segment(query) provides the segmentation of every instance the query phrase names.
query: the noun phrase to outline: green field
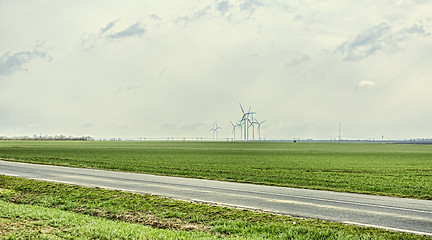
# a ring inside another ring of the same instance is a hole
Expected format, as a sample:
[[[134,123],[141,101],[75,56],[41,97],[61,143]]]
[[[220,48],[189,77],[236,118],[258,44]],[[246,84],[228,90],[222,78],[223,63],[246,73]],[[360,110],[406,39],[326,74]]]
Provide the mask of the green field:
[[[348,143],[275,143],[267,142],[255,143],[233,142],[74,142],[0,141],[0,158],[16,161],[113,170],[219,180],[304,188],[375,194],[432,200],[432,145],[419,145]]]

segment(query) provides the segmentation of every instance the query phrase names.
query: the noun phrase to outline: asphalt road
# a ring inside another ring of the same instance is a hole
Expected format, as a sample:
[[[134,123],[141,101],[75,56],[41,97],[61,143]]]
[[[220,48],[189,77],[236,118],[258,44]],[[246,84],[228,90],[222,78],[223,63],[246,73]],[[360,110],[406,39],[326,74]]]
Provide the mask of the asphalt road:
[[[0,160],[0,174],[34,179],[93,187],[97,187],[157,195],[198,202],[214,203],[219,205],[261,210],[271,212],[301,217],[322,219],[356,225],[380,228],[396,231],[407,232],[424,235],[432,236],[432,201],[345,193],[278,187],[184,178],[159,176],[120,172],[75,168],[19,163]]]

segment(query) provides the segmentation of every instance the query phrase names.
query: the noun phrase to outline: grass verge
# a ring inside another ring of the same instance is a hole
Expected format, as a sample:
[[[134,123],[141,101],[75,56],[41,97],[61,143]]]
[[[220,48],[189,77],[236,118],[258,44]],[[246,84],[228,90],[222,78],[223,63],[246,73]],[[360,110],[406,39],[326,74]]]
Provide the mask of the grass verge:
[[[129,222],[117,221],[71,212],[37,206],[16,204],[0,200],[0,225],[1,229],[0,236],[3,239],[215,239],[215,236],[208,233],[195,231],[179,231],[167,229],[160,229]]]
[[[302,219],[287,216],[180,201],[155,196],[136,194],[125,192],[90,188],[38,181],[6,176],[0,176],[0,239],[56,239],[60,238],[73,239],[79,238],[84,239],[199,239],[211,238],[260,239],[431,239],[426,237],[403,233],[393,232],[370,228],[352,226],[318,220]]]

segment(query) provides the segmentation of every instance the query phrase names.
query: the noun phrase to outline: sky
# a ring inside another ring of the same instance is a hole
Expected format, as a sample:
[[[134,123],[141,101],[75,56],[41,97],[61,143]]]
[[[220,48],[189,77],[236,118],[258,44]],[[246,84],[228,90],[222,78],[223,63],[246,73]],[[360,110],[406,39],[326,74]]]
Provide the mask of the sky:
[[[432,137],[432,113],[431,109],[432,81],[432,0],[383,0],[377,1],[327,0],[284,1],[280,0],[183,0],[169,1],[147,0],[111,1],[0,0],[0,136],[51,135],[136,138],[212,138],[212,126],[216,121],[220,128],[218,138],[233,138],[231,122],[239,121],[242,116],[240,105],[255,112],[257,121],[267,121],[261,125],[261,137],[268,139],[289,139],[298,138],[331,139],[338,138],[340,125],[342,139],[403,139]],[[236,140],[241,136],[237,128]]]

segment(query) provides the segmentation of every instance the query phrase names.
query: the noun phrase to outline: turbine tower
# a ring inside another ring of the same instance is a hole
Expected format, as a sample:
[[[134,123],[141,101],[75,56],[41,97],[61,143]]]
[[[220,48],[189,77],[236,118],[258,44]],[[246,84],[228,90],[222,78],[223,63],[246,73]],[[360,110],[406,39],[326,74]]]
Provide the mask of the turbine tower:
[[[213,132],[213,140],[214,142],[215,132],[216,134],[216,138],[218,141],[218,130],[221,129],[223,129],[217,126],[217,122],[215,122],[213,126],[214,127],[209,130]]]
[[[261,141],[261,137],[260,133],[261,125],[267,121],[265,121],[259,122],[255,117],[256,123],[258,125],[257,129],[259,137],[259,141]]]
[[[240,140],[243,140],[243,135],[242,137],[243,131],[242,121],[240,119],[236,124],[239,128],[240,126]]]
[[[240,107],[243,114],[242,119],[240,121],[240,125],[244,125],[242,127],[242,140],[247,141],[247,120],[246,120],[248,115],[244,110],[241,104],[240,103]]]
[[[249,124],[250,122],[249,127],[252,127],[252,138],[253,142],[255,140],[254,138],[255,130],[254,126],[256,123],[256,121],[254,119],[254,114],[256,114],[256,112],[251,112],[251,108],[250,106],[248,113],[248,117],[249,115],[251,116],[251,120],[248,119]]]
[[[241,128],[241,125],[237,123],[235,125],[231,120],[230,122],[233,127],[232,134],[233,132],[233,138],[234,142],[236,139],[235,135],[236,131],[236,129],[239,125]]]

